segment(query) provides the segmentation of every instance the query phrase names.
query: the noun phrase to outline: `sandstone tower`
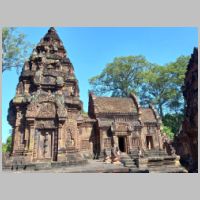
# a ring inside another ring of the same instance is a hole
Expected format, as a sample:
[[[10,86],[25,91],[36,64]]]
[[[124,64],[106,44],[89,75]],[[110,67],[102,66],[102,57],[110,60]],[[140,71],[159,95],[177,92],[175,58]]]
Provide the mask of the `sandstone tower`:
[[[82,103],[79,98],[79,91],[78,82],[75,76],[73,66],[68,57],[61,41],[54,28],[50,28],[48,32],[34,49],[30,58],[24,65],[22,72],[20,76],[16,91],[16,95],[10,103],[8,120],[13,129],[13,147],[12,154],[14,157],[22,155],[26,157],[26,159],[32,162],[37,160],[48,160],[57,161],[65,160],[67,154],[74,153],[79,151],[79,142],[80,140],[78,135],[77,118],[80,116],[82,108]]]
[[[175,138],[174,145],[178,154],[180,155],[183,163],[191,172],[198,172],[198,49],[194,47],[193,53],[188,64],[184,83],[183,92],[186,104],[185,109],[184,120],[182,124],[182,128],[180,132]]]

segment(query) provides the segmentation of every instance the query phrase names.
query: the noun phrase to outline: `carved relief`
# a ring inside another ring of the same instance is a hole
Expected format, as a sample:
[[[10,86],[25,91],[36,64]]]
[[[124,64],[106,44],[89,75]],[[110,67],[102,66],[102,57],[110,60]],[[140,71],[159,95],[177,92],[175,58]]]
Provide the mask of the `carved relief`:
[[[39,120],[37,121],[36,122],[36,127],[39,129],[50,128],[48,129],[55,128],[56,128],[55,123],[55,121],[53,120]]]
[[[75,144],[73,136],[71,129],[68,129],[67,132],[67,138],[66,143],[66,147],[73,147]]]
[[[34,81],[36,84],[40,84],[43,76],[43,73],[41,67],[38,71],[37,70],[34,77]]]
[[[38,154],[38,158],[40,159],[51,158],[52,156],[52,131],[44,130],[43,130],[39,132],[39,139]]]
[[[55,105],[51,103],[43,103],[39,105],[41,106],[40,107],[39,112],[37,116],[39,118],[55,118],[56,112]]]
[[[23,117],[22,111],[18,111],[16,115],[16,125],[20,125],[21,121]]]
[[[27,106],[26,117],[36,117],[36,114],[39,106],[33,102],[31,103]]]
[[[55,85],[56,84],[56,80],[55,77],[49,76],[43,76],[41,80],[41,83],[47,85],[53,85],[51,84]]]

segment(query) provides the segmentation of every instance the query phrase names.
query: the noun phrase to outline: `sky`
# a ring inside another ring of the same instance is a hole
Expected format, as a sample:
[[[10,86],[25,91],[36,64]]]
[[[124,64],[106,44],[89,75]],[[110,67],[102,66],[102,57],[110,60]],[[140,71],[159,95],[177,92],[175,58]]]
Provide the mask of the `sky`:
[[[113,61],[114,57],[134,55],[144,55],[148,61],[162,65],[176,60],[176,58],[182,55],[191,55],[193,48],[198,46],[198,29],[193,27],[147,27],[145,28],[139,27],[74,27],[55,27],[67,51],[67,54],[71,61],[74,67],[76,76],[79,82],[80,98],[83,102],[85,112],[88,110],[88,92],[91,88],[88,81],[92,77],[101,73],[105,66],[109,63]],[[17,74],[15,70],[4,72],[2,76],[2,141],[5,142],[8,136],[11,128],[7,121],[8,108],[10,100],[15,96],[16,88],[18,82],[19,74]],[[31,42],[32,44],[36,45],[49,29],[48,27],[18,27],[17,30],[25,34],[26,34],[26,40]]]

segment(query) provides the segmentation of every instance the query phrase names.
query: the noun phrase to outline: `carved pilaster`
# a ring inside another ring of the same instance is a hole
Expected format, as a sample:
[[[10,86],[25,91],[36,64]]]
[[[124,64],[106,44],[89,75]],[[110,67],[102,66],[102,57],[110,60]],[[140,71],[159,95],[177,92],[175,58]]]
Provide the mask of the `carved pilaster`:
[[[58,149],[60,149],[64,147],[63,140],[63,136],[62,125],[63,124],[59,123],[58,128]]]
[[[53,159],[59,161],[64,161],[66,160],[65,155],[65,138],[64,134],[63,125],[60,121],[58,125],[58,129],[59,130],[55,131],[54,138],[54,154]]]
[[[118,141],[118,137],[114,135],[113,137],[114,143],[114,147],[119,147]]]
[[[131,136],[127,136],[127,138],[129,146],[129,148],[128,146],[129,150],[133,148],[132,139],[132,137]]]
[[[35,134],[34,125],[34,120],[29,120],[29,131],[30,135],[29,142],[29,149],[28,147],[29,151],[29,152],[33,152],[34,144],[34,132]]]
[[[29,131],[27,127],[25,129],[25,139],[24,137],[25,141],[25,150],[27,151],[28,150],[29,140]]]

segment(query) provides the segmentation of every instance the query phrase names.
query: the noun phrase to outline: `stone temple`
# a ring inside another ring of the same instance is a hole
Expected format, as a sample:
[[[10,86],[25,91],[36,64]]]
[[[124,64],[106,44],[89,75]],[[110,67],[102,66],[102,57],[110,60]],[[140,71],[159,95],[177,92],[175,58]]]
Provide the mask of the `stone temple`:
[[[37,169],[38,166],[45,168],[52,168],[82,165],[88,165],[88,170],[90,166],[87,161],[94,160],[105,161],[106,156],[110,161],[110,166],[116,160],[122,164],[127,169],[152,171],[171,172],[180,172],[184,171],[179,162],[179,157],[174,153],[168,154],[164,148],[163,141],[161,135],[161,120],[157,112],[151,104],[148,108],[141,108],[135,95],[133,94],[126,98],[112,97],[98,97],[89,91],[89,98],[88,115],[82,113],[82,102],[80,99],[78,81],[74,73],[74,68],[68,57],[62,42],[59,37],[54,28],[50,28],[48,32],[34,49],[29,59],[24,65],[17,87],[15,97],[11,100],[9,109],[8,120],[11,125],[13,130],[12,137],[13,141],[11,154],[5,163],[5,168],[14,169]],[[116,151],[121,152],[116,155]],[[121,155],[116,159],[119,154]]]

